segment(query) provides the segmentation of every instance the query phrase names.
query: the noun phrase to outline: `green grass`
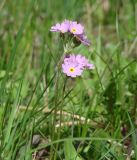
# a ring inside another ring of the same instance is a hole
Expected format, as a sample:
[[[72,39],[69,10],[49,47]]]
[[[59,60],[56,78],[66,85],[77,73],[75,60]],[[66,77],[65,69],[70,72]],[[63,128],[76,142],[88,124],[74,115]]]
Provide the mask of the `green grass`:
[[[0,7],[0,160],[38,160],[42,159],[57,160],[129,160],[137,160],[137,96],[137,37],[137,4],[136,0],[78,0],[68,0],[70,1],[59,0],[55,1],[51,0],[14,0],[10,1],[2,0]],[[89,39],[91,40],[91,46],[87,47],[80,45],[72,50],[73,53],[80,53],[90,59],[95,65],[94,71],[85,71],[82,77],[74,79],[66,78],[60,70],[60,59],[64,52],[64,43],[57,33],[53,33],[49,32],[51,26],[56,23],[65,19],[75,20],[81,22],[84,26]],[[41,141],[34,145],[34,139],[35,135],[39,135]]]

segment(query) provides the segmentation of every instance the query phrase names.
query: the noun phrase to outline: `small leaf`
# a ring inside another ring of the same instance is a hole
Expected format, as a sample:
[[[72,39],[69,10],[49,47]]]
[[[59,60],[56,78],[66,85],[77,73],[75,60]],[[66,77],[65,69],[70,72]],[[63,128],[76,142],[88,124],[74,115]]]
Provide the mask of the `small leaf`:
[[[66,141],[64,145],[65,157],[66,160],[82,160],[78,155],[78,154],[75,149],[73,145],[71,140],[67,140],[69,141]]]

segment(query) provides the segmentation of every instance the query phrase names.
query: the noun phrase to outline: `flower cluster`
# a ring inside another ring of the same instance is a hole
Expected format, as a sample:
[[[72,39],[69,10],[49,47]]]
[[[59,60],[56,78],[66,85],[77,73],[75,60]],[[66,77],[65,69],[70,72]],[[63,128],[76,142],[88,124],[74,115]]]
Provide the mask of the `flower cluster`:
[[[63,74],[64,72],[67,76],[74,77],[80,76],[84,70],[85,69],[94,69],[94,65],[90,63],[89,64],[88,58],[87,60],[84,56],[71,54],[72,55],[67,55],[64,59],[64,63],[62,64]]]
[[[86,34],[85,36],[84,28],[81,24],[76,22],[76,21],[65,20],[61,23],[58,23],[55,25],[51,27],[50,31],[53,32],[59,32],[63,34],[67,32],[73,35],[75,39],[79,42],[83,43],[83,44],[88,46],[90,45],[90,41],[88,40]]]
[[[86,35],[85,34],[84,28],[81,24],[76,22],[76,21],[65,20],[61,23],[58,23],[55,25],[51,27],[50,31],[53,32],[57,32],[61,33],[61,35],[66,33],[73,38],[73,41],[75,45],[82,43],[85,45],[89,46],[90,44],[89,40],[88,40]],[[79,55],[71,54],[65,56],[64,61],[62,65],[63,74],[64,72],[66,75],[75,78],[73,77],[81,76],[81,75],[85,69],[94,69],[94,65],[90,63],[89,64],[88,58],[87,60],[84,56],[77,54]],[[71,45],[70,46],[71,48]]]

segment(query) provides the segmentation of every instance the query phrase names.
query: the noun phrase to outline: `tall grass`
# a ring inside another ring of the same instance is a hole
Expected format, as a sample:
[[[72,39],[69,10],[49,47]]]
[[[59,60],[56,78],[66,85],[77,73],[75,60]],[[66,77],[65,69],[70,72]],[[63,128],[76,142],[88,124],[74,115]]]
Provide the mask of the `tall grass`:
[[[7,1],[3,0],[0,7],[0,59],[0,155],[0,160],[36,160],[40,159],[69,160],[106,160],[110,159],[119,160],[137,159],[136,129],[137,103],[137,52],[137,2],[134,0],[121,0],[117,1],[113,0],[94,0],[78,1],[74,0],[66,1],[61,0],[55,1],[51,0],[19,0]],[[82,45],[75,48],[72,52],[82,54],[88,58],[96,65],[94,71],[85,71],[82,77],[74,79],[66,78],[58,68],[60,68],[59,61],[64,52],[63,43],[58,34],[49,32],[50,26],[65,19],[68,19],[80,21],[85,26],[88,37],[91,41],[92,45],[86,48]]]

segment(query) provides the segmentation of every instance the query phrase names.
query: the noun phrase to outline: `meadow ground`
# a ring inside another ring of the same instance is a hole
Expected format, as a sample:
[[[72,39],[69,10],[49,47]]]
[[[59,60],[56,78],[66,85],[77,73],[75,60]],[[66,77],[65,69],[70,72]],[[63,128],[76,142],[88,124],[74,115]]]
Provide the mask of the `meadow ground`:
[[[0,160],[99,160],[137,160],[137,57],[137,0],[52,0],[2,0],[0,4]],[[52,25],[65,19],[74,20],[83,24],[88,38],[91,42],[91,46],[87,47],[82,44],[72,49],[70,53],[81,54],[89,59],[95,66],[95,70],[86,70],[81,76],[74,78],[66,77],[59,66],[59,62],[64,51],[64,42],[58,33],[54,33],[49,31]]]

